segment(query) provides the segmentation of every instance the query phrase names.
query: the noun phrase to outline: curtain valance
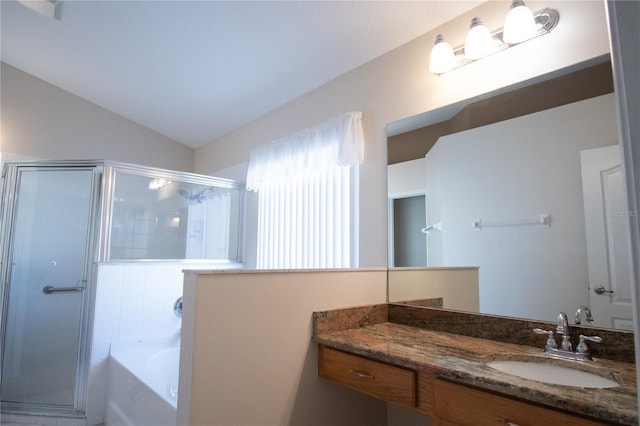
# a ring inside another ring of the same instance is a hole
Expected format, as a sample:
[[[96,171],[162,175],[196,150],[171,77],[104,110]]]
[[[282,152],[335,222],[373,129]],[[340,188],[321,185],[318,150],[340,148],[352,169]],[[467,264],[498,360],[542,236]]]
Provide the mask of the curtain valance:
[[[269,180],[283,178],[289,176],[297,176],[304,172],[311,172],[315,170],[323,170],[337,165],[344,166],[352,166],[363,162],[364,148],[364,143],[361,112],[348,112],[315,126],[300,131],[257,148],[251,152],[247,178],[247,190],[258,191],[261,183]]]

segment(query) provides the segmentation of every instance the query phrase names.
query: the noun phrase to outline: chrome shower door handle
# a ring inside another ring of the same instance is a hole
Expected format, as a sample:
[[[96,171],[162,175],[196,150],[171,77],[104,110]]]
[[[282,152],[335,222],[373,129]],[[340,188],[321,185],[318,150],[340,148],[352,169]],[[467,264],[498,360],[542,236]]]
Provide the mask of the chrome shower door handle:
[[[74,287],[73,286],[65,287],[56,287],[49,285],[44,286],[42,290],[44,294],[50,294],[58,292],[79,292],[84,290],[85,288],[84,286],[85,280],[79,280],[77,283],[78,285]]]
[[[44,294],[51,294],[57,292],[78,292],[84,290],[84,287],[55,287],[50,285],[46,285],[42,290]]]

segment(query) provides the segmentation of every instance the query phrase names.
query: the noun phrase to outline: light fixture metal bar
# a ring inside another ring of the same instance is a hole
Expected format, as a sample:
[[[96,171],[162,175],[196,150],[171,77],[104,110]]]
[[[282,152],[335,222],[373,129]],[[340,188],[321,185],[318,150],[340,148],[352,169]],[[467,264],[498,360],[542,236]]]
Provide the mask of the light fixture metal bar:
[[[494,49],[487,57],[505,50],[517,44],[521,44],[551,32],[558,24],[560,17],[558,11],[554,9],[546,8],[535,13],[534,18],[537,28],[536,32],[529,38],[519,43],[513,44],[507,43],[503,41],[503,27],[496,30],[491,33],[492,39],[497,43]],[[479,59],[470,60],[464,56],[464,44],[453,48],[456,64],[450,71],[461,67]]]

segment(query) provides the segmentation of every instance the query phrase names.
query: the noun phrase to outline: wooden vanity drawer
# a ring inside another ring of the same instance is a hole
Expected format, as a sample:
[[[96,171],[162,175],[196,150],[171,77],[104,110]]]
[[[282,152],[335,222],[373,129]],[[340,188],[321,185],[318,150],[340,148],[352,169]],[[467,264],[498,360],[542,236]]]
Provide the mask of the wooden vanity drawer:
[[[510,424],[521,426],[544,426],[549,425],[578,426],[592,426],[605,424],[566,413],[545,408],[477,389],[441,380],[436,380],[435,387],[435,397],[436,425],[441,426],[457,425],[464,426],[490,425],[503,426]]]
[[[390,402],[409,407],[416,407],[416,380],[414,371],[372,360],[359,356],[343,352],[319,345],[318,362],[318,375],[371,396]]]

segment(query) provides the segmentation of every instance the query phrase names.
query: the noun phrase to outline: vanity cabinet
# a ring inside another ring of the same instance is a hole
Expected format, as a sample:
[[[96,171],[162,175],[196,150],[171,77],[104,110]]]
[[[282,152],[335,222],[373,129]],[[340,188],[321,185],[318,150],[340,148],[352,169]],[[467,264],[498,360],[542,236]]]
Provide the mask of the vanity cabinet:
[[[416,407],[416,373],[412,370],[384,363],[319,345],[318,366],[318,375],[322,377],[374,397],[406,407]]]
[[[433,373],[423,370],[414,370],[374,360],[358,355],[331,348],[320,344],[318,348],[318,372],[319,376],[373,397],[417,411],[433,418],[433,424],[437,426],[474,426],[483,425],[542,426],[550,425],[577,426],[592,426],[605,424],[560,411],[546,408],[509,397],[440,379]]]
[[[357,355],[330,348],[320,344],[318,348],[318,375],[324,378],[382,400],[417,411],[426,415],[434,415],[434,386],[436,379],[435,374],[422,370],[417,371],[381,362]]]
[[[587,426],[603,425],[604,424],[584,418],[534,405],[507,397],[477,389],[437,379],[435,385],[435,426],[464,426],[491,425],[536,426],[540,425]]]

